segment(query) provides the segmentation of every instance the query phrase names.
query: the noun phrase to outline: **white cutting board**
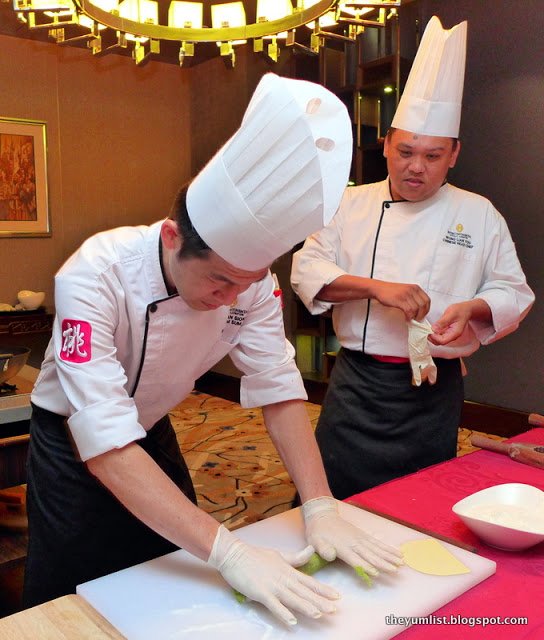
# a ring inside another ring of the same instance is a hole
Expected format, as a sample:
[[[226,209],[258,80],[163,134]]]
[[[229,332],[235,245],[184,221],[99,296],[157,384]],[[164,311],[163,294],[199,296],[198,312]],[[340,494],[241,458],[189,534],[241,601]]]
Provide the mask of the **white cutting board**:
[[[470,569],[470,573],[446,577],[425,575],[403,565],[394,576],[384,574],[373,580],[373,587],[367,587],[351,568],[338,561],[315,574],[319,580],[336,587],[342,594],[336,613],[317,620],[309,620],[300,615],[296,626],[288,628],[275,620],[262,605],[255,603],[239,604],[220,574],[186,552],[181,550],[78,586],[76,591],[130,640],[279,640],[289,638],[323,640],[353,639],[378,640],[390,638],[405,630],[404,626],[390,626],[386,624],[385,616],[426,616],[494,573],[497,567],[494,562],[448,543],[440,542]],[[295,550],[305,546],[301,512],[298,508],[237,530],[236,534],[244,541],[285,550]],[[347,519],[394,545],[429,536],[339,501],[340,513]]]

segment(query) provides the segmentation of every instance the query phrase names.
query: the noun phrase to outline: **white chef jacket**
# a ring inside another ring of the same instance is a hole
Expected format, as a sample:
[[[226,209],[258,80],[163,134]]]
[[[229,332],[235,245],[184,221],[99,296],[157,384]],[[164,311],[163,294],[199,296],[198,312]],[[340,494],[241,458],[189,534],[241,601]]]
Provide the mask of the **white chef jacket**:
[[[429,344],[432,356],[451,358],[471,355],[482,344],[488,344],[515,330],[532,305],[534,297],[522,270],[505,220],[486,198],[445,183],[432,197],[420,202],[392,201],[388,179],[381,182],[348,188],[337,213],[329,225],[309,238],[294,256],[291,280],[294,289],[311,313],[318,314],[331,308],[333,303],[321,301],[315,297],[323,286],[346,274],[393,282],[418,284],[432,299],[427,319],[433,324],[452,303],[480,298],[487,302],[492,312],[492,323],[470,321],[461,337],[444,347]],[[374,300],[358,300],[333,304],[333,324],[341,346],[373,355],[408,357],[408,330],[404,315],[399,309],[385,306]]]
[[[82,461],[142,438],[152,425],[189,394],[196,380],[228,353],[243,375],[241,381],[241,404],[246,407],[261,406],[285,400],[307,398],[302,380],[294,361],[294,348],[285,338],[280,298],[274,296],[274,283],[271,275],[251,285],[231,306],[203,312],[192,309],[177,295],[168,296],[159,257],[160,221],[151,226],[125,227],[97,234],[88,240],[63,266],[55,277],[56,314],[52,337],[32,395],[32,403],[68,418],[68,424]]]

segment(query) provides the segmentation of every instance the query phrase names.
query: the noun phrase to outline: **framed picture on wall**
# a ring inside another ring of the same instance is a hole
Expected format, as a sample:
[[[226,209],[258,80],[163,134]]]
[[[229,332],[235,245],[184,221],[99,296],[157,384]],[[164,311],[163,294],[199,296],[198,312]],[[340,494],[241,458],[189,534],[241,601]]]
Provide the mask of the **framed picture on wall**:
[[[50,236],[47,185],[46,148],[46,122],[12,119],[0,117],[0,237]]]

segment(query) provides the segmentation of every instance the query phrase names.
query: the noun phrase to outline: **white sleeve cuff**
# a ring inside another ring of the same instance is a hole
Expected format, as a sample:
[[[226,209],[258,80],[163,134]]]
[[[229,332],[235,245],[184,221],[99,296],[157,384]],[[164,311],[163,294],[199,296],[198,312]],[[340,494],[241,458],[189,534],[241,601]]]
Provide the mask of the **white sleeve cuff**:
[[[489,306],[491,310],[493,320],[492,324],[476,321],[471,321],[471,326],[476,336],[482,345],[486,345],[496,341],[511,333],[517,329],[521,321],[528,312],[532,304],[531,302],[520,305],[518,302],[516,292],[513,290],[508,291],[500,290],[490,290],[478,293],[476,297],[484,300]]]
[[[138,423],[138,411],[131,397],[114,401],[110,400],[105,400],[86,407],[73,415],[68,420],[68,425],[80,457],[84,461],[116,448],[121,448],[134,441],[146,437],[146,430]]]
[[[291,280],[291,282],[296,293],[300,298],[310,313],[314,315],[320,314],[331,309],[334,303],[316,299],[316,296],[323,287],[329,284],[341,276],[346,275],[346,271],[332,263],[318,263],[316,262],[312,269],[304,273],[303,277],[297,278],[297,273],[294,265]]]
[[[260,407],[290,400],[307,400],[307,394],[299,371],[294,362],[290,361],[274,369],[248,375],[242,376],[240,387],[240,403],[244,408]]]

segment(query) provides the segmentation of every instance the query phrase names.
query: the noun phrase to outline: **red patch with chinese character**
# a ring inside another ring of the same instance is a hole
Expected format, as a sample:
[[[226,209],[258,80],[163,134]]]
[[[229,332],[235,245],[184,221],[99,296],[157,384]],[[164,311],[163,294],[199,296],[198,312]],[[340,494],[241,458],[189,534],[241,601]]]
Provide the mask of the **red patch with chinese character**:
[[[91,341],[92,329],[90,323],[85,321],[69,319],[64,319],[62,323],[62,340],[60,352],[60,358],[65,361],[77,363],[83,363],[91,360]]]

